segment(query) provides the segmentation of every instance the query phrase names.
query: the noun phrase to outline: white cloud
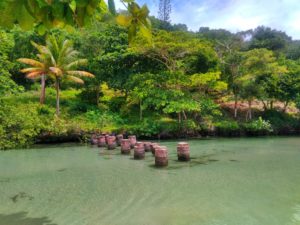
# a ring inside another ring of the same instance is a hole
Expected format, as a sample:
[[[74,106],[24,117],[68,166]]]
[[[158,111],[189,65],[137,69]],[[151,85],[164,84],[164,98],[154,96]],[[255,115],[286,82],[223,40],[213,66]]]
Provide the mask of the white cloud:
[[[224,28],[235,32],[236,31],[251,29],[255,28],[260,25],[270,26],[270,27],[284,31],[296,38],[300,38],[300,4],[299,0],[236,0],[212,1],[206,0],[199,3],[199,1],[194,0],[189,2],[179,10],[175,8],[172,18],[174,23],[185,22],[193,30],[197,30],[202,26],[207,26],[213,28]],[[219,3],[222,7],[217,7]],[[202,11],[205,7],[206,11]]]
[[[173,7],[171,17],[173,23],[186,23],[190,29],[196,31],[202,26],[214,28],[222,28],[227,29],[233,32],[255,28],[260,25],[270,26],[272,28],[284,31],[295,39],[300,39],[300,4],[299,0],[183,0],[171,0]],[[158,11],[158,4],[159,0],[136,0],[140,4],[146,3],[152,15],[156,16]],[[117,9],[124,9],[124,7],[119,0],[115,0]]]

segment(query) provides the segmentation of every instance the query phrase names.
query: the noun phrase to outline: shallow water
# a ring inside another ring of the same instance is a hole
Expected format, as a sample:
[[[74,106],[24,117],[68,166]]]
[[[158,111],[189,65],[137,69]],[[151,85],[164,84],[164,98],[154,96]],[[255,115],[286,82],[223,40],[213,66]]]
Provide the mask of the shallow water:
[[[89,146],[51,146],[26,150],[0,152],[0,225],[195,225],[300,225],[300,137],[284,138],[222,139],[190,141],[192,159],[191,163],[181,163],[176,161],[176,142],[164,142],[170,151],[169,167],[165,169],[157,169],[153,166],[154,160],[150,152],[146,155],[146,159],[141,161],[132,160],[132,156],[123,156],[118,151],[105,151]]]

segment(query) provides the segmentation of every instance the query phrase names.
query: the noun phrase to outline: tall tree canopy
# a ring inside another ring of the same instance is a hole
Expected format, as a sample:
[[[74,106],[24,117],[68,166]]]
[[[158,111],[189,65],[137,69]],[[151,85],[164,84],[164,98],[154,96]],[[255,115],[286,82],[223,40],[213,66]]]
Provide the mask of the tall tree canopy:
[[[172,22],[169,20],[171,20],[170,16],[172,8],[171,4],[171,0],[160,0],[159,3],[159,18],[161,21],[168,22]]]

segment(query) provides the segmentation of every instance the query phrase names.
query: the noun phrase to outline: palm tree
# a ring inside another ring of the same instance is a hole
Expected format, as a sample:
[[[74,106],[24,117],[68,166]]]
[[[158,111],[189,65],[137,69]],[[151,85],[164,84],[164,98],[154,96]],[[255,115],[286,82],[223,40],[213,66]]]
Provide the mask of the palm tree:
[[[47,54],[45,54],[45,46],[39,45],[34,42],[30,43],[38,50],[39,54],[37,54],[37,56],[38,60],[31,59],[27,58],[21,58],[17,60],[20,62],[26,64],[33,67],[22,69],[20,72],[25,73],[27,78],[35,80],[36,79],[41,78],[41,86],[40,103],[43,104],[45,103],[45,91],[46,85],[45,87],[46,80],[46,76],[50,73],[49,68],[51,64],[51,61]]]
[[[39,53],[38,57],[43,59],[45,63],[42,63],[34,60],[35,65],[27,63],[27,64],[35,66],[34,68],[44,68],[43,72],[47,72],[46,74],[55,81],[56,95],[56,114],[59,115],[60,113],[60,84],[63,79],[72,81],[83,85],[84,81],[80,77],[89,77],[93,78],[95,76],[89,72],[76,70],[80,66],[86,65],[88,60],[79,58],[79,52],[74,49],[73,44],[70,40],[66,40],[53,36],[49,36],[46,41],[46,46],[40,46],[39,49],[40,55]],[[27,73],[27,77],[40,76],[37,74],[43,74],[41,69],[34,71],[27,68],[28,70],[24,69],[23,72]],[[24,63],[25,61],[23,58],[22,60]],[[43,64],[46,67],[42,67]]]

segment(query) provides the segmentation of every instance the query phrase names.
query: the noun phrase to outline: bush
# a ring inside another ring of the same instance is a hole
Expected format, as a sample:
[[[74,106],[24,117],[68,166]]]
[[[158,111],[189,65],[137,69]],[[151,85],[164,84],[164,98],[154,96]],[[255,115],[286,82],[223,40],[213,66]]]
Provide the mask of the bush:
[[[268,110],[262,115],[263,119],[269,121],[272,125],[272,127],[274,131],[274,133],[279,134],[288,134],[297,132],[298,129],[299,131],[300,124],[299,119],[296,117],[292,115],[290,115],[286,113],[274,110]]]
[[[241,128],[239,124],[235,121],[221,121],[214,124],[215,128],[216,134],[224,136],[240,136],[241,134]]]
[[[273,132],[273,130],[272,126],[270,122],[262,119],[262,117],[258,117],[260,118],[257,120],[252,121],[248,123],[243,124],[243,127],[246,133],[246,134],[251,135],[265,135],[269,134]]]
[[[125,127],[126,131],[130,134],[135,134],[140,137],[148,137],[148,138],[156,136],[163,136],[163,137],[172,135],[170,134],[172,133],[176,133],[178,130],[178,123],[172,120],[159,119],[151,118],[145,118],[141,121],[139,121],[132,125]]]
[[[130,125],[125,128],[128,133],[130,134],[134,134],[140,137],[152,137],[160,133],[162,129],[161,128],[161,123],[157,121],[149,119],[143,119],[143,120],[136,123],[132,125]]]
[[[126,127],[125,130],[130,134],[136,134],[137,136],[144,137],[152,138],[156,136],[160,137],[161,138],[170,138],[179,137],[187,135],[193,135],[198,131],[198,127],[194,120],[185,120],[180,123],[178,123],[178,121],[166,118],[160,118],[162,119],[154,118],[145,118],[141,121],[135,122],[135,123]]]
[[[39,104],[26,104],[28,105],[7,106],[1,105],[0,110],[0,149],[20,148],[27,147],[34,143],[36,138],[45,127],[43,119],[39,114],[38,110]]]
[[[68,104],[69,108],[68,109],[69,113],[74,115],[75,114],[81,113],[85,113],[89,111],[90,110],[94,109],[97,107],[94,105],[90,105],[89,103],[83,102],[73,101],[75,102],[69,103]]]
[[[96,129],[100,131],[101,132],[110,132],[114,130],[116,130],[116,128],[124,124],[124,120],[118,115],[114,113],[107,111],[93,110],[89,110],[85,115],[86,118],[88,122],[94,124]]]
[[[122,96],[119,96],[115,97],[111,98],[111,99],[108,103],[108,104],[110,111],[115,112],[120,112],[120,108],[121,109],[123,105],[126,105],[126,98]]]

